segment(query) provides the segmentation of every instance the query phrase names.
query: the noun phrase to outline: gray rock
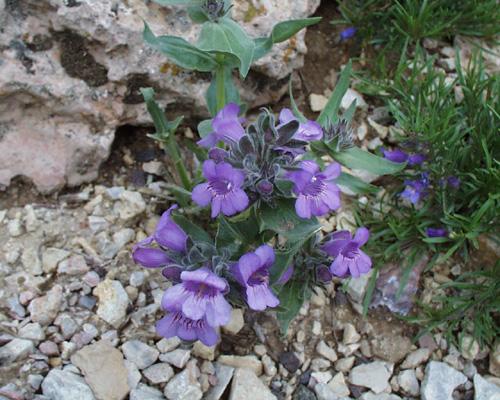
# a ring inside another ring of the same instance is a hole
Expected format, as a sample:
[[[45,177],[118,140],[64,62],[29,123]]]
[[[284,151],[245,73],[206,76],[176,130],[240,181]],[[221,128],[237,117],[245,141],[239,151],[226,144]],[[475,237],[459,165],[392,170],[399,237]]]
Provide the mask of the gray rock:
[[[139,192],[135,192],[126,190],[120,196],[120,201],[115,204],[115,210],[119,215],[122,220],[126,221],[130,220],[143,213],[146,208],[146,204],[142,196]]]
[[[40,324],[38,323],[28,323],[19,330],[18,335],[20,338],[25,339],[36,341],[40,341],[44,340],[46,336],[44,331]]]
[[[367,286],[372,272],[371,271],[368,273],[363,275],[358,278],[350,279],[350,280],[347,286],[347,293],[355,303],[361,303],[363,299],[366,292]]]
[[[176,375],[170,381],[165,387],[164,394],[168,400],[198,400],[202,399],[203,395],[200,384],[197,379],[196,375],[192,369],[188,368]]]
[[[1,12],[0,47],[10,49],[3,52],[0,68],[0,94],[9,101],[0,103],[0,125],[7,126],[5,137],[0,143],[0,154],[6,155],[0,159],[0,185],[7,185],[14,176],[25,176],[32,180],[39,190],[49,192],[66,185],[75,186],[96,178],[100,164],[108,157],[117,127],[133,121],[138,124],[151,123],[137,89],[138,85],[156,87],[162,107],[177,102],[193,111],[191,117],[199,114],[205,108],[204,93],[208,86],[206,78],[196,73],[175,67],[168,58],[146,45],[142,37],[144,19],[157,35],[177,35],[194,42],[199,31],[199,25],[189,22],[184,7],[162,7],[151,2],[137,1],[126,2],[85,0],[77,1],[39,0],[36,9],[36,35],[48,39],[44,47],[36,51],[23,43],[36,43],[36,38],[31,21],[24,12]],[[303,31],[292,40],[278,44],[272,52],[257,62],[256,68],[260,73],[243,85],[242,98],[253,107],[266,104],[287,86],[275,88],[277,83],[303,64],[303,56],[306,51]],[[314,13],[320,0],[269,2],[263,13],[245,0],[234,1],[233,14],[252,38],[270,35],[272,25],[282,20],[303,18]],[[21,38],[19,50],[30,64],[22,65],[18,51],[10,48]],[[86,68],[74,68],[73,61],[86,59]],[[265,84],[256,91],[257,84],[263,80]],[[38,126],[35,135],[32,126]]]
[[[398,395],[383,393],[379,394],[375,394],[372,392],[367,392],[362,395],[359,399],[362,400],[401,400],[401,397],[397,396]]]
[[[231,366],[235,368],[239,368],[250,369],[258,376],[262,375],[262,371],[263,369],[261,361],[256,357],[251,355],[246,356],[224,355],[220,355],[217,361],[223,364]]]
[[[166,353],[171,351],[175,349],[180,345],[181,341],[178,337],[171,337],[173,338],[166,339],[164,338],[159,341],[156,345],[159,351],[163,353]]]
[[[344,397],[338,396],[338,394],[327,384],[323,383],[319,383],[315,385],[314,390],[316,394],[317,399],[320,400],[341,400],[348,399],[348,397]]]
[[[425,372],[425,376],[421,386],[421,392],[422,400],[453,400],[452,394],[455,388],[460,385],[465,383],[467,380],[466,376],[444,363],[442,362],[432,361],[427,364]]]
[[[422,364],[426,362],[430,356],[431,352],[430,349],[426,348],[421,348],[419,349],[414,351],[407,355],[406,359],[404,361],[401,366],[402,369],[408,369],[415,368]]]
[[[27,379],[28,384],[36,391],[39,389],[42,382],[44,378],[42,375],[36,374],[30,374]]]
[[[143,370],[143,375],[153,384],[159,384],[168,382],[175,374],[173,368],[167,363],[159,363],[151,366]]]
[[[407,394],[413,396],[418,396],[420,392],[420,388],[419,383],[417,379],[415,371],[411,369],[407,370],[401,371],[397,378],[397,382],[402,390]]]
[[[127,380],[127,370],[124,364],[123,356],[121,352],[112,346],[110,342],[103,340],[83,348],[71,357],[71,362],[79,368],[83,373],[86,381],[92,389],[97,399],[102,400],[121,400],[125,398],[130,391]]]
[[[56,369],[52,369],[42,383],[42,393],[51,400],[67,400],[71,399],[80,400],[96,400],[92,391],[88,385],[85,382],[83,378],[71,372]]]
[[[56,270],[58,263],[65,259],[65,258],[69,256],[69,252],[61,249],[55,248],[47,248],[42,254],[42,267],[44,272],[50,273]]]
[[[216,385],[211,388],[205,395],[205,400],[218,400],[221,398],[233,376],[235,368],[218,363],[215,363],[215,375],[217,379]]]
[[[187,362],[189,361],[191,353],[189,350],[179,349],[174,350],[174,351],[160,355],[160,359],[162,362],[166,362],[180,369],[184,368]]]
[[[238,368],[234,373],[229,400],[253,400],[257,399],[262,400],[276,400],[277,398],[263,382],[258,377],[252,370],[243,368]]]
[[[99,298],[98,304],[97,315],[115,328],[118,328],[122,325],[126,318],[126,313],[129,303],[129,299],[127,293],[119,281],[106,279],[98,284],[93,293]]]
[[[89,268],[84,257],[80,255],[76,255],[65,259],[59,263],[57,270],[59,274],[78,275],[82,275],[89,271]]]
[[[37,322],[43,325],[49,325],[55,319],[60,308],[62,303],[63,293],[62,287],[59,285],[55,285],[45,296],[39,297],[31,301],[28,307],[28,309],[31,315],[31,319],[33,322]]]
[[[21,261],[26,271],[35,276],[41,275],[43,271],[42,267],[42,263],[39,256],[39,250],[38,243],[32,241],[27,244],[22,253]]]
[[[137,388],[132,390],[130,394],[130,400],[164,400],[165,398],[162,393],[162,392],[156,389],[143,384],[139,384]]]
[[[60,314],[54,322],[54,325],[59,326],[62,334],[65,339],[69,339],[79,330],[79,326],[69,314]]]
[[[0,348],[0,364],[4,364],[13,362],[27,357],[27,356],[35,351],[35,347],[32,341],[23,339],[15,338],[5,345]]]
[[[223,331],[230,334],[235,335],[243,328],[244,324],[244,314],[242,309],[233,309],[231,314],[231,318],[229,323],[221,328]]]
[[[474,387],[475,395],[474,400],[500,400],[500,387],[494,384],[489,382],[482,377],[478,373],[474,377]]]
[[[132,340],[124,343],[122,347],[123,353],[128,360],[132,362],[140,369],[144,369],[150,366],[155,363],[158,358],[159,354],[158,350],[138,340]]]
[[[379,361],[375,361],[367,364],[358,365],[350,371],[349,380],[352,384],[369,388],[370,389],[377,394],[382,393],[389,385],[389,378],[391,377],[393,369],[393,364]]]
[[[142,378],[142,376],[139,370],[136,365],[132,362],[126,359],[124,361],[125,368],[127,369],[127,379],[128,385],[130,389],[135,389],[138,385]]]
[[[338,357],[334,349],[329,346],[322,340],[317,344],[316,349],[317,353],[332,362],[333,362],[337,361]]]

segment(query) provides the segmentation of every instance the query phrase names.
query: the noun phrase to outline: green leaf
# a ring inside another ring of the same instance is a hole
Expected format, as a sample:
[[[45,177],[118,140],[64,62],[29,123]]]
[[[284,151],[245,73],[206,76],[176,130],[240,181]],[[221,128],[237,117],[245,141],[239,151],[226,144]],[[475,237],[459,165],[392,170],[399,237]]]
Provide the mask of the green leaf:
[[[189,16],[194,23],[201,24],[208,21],[209,19],[205,12],[198,6],[192,6],[194,7],[189,7],[187,11]]]
[[[240,103],[240,97],[239,92],[235,85],[233,80],[232,71],[230,67],[226,65],[224,68],[224,85],[226,104],[231,102],[238,104]],[[205,96],[208,108],[211,115],[215,116],[217,112],[216,95],[216,80],[214,76],[208,89]]]
[[[352,120],[354,116],[356,108],[356,104],[357,102],[355,98],[342,116],[342,120],[343,119],[348,123],[350,123]]]
[[[176,214],[172,214],[172,218],[186,233],[193,241],[199,241],[209,243],[213,243],[213,240],[209,234],[204,230],[198,226],[193,223],[182,215]]]
[[[295,243],[304,242],[314,234],[320,230],[321,228],[316,218],[304,219],[298,217],[296,213],[293,199],[287,199],[278,201],[275,208],[265,205],[261,208],[258,216],[260,232],[267,230],[271,230],[286,237],[290,243]]]
[[[359,195],[363,194],[374,193],[378,192],[379,188],[373,185],[367,183],[363,181],[359,178],[347,173],[342,172],[340,176],[334,182],[340,186],[344,186],[354,193]]]
[[[338,119],[338,114],[341,102],[346,92],[349,87],[350,82],[350,78],[352,70],[352,63],[350,59],[348,63],[345,67],[341,73],[338,81],[333,92],[328,101],[325,107],[319,116],[317,121],[321,126],[325,127],[328,122],[336,123]]]
[[[275,251],[275,262],[270,270],[270,279],[271,285],[274,285],[293,262],[294,257],[301,248],[302,247],[302,243],[299,245],[294,246],[288,250],[284,251]]]
[[[155,100],[155,91],[151,88],[141,88],[140,90],[146,103],[147,109],[151,116],[156,130],[156,135],[153,135],[159,140],[165,140],[171,133],[175,132],[179,125],[182,121],[183,117],[179,117],[173,121],[168,121],[163,111]]]
[[[279,321],[282,335],[286,335],[290,323],[298,313],[304,302],[310,295],[310,292],[307,285],[297,280],[292,280],[282,287],[278,295],[280,302],[280,306],[284,311],[277,311],[277,317]]]
[[[255,52],[252,60],[255,61],[266,55],[271,49],[274,44],[282,42],[288,39],[304,28],[318,23],[321,19],[321,17],[313,17],[315,18],[298,19],[281,22],[275,25],[270,36],[256,39],[255,42]]]
[[[289,94],[292,110],[294,114],[300,122],[304,123],[308,120],[307,119],[301,112],[298,107],[296,103],[293,94],[292,83],[292,79],[290,76],[289,85]]]
[[[206,119],[208,120],[204,120],[199,123],[197,128],[199,136],[202,138],[206,137],[209,134],[213,132],[212,121],[211,119]]]
[[[205,22],[202,27],[198,43],[197,44],[198,48],[207,52],[225,53],[230,54],[238,58],[239,62],[239,68],[241,76],[245,78],[250,68],[253,58],[255,47],[255,43],[237,23],[229,18],[223,18],[216,22]]]
[[[247,219],[234,222],[224,217],[219,217],[218,221],[219,225],[216,240],[217,247],[220,248],[224,247],[229,249],[233,254],[238,252],[241,246],[253,242],[258,234],[258,224],[256,223],[254,214],[251,207]]]
[[[394,174],[402,170],[406,167],[406,163],[396,163],[389,161],[384,158],[380,157],[354,146],[346,150],[340,152],[330,151],[330,155],[337,161],[342,164],[351,169],[360,170],[365,170],[373,174],[379,175]]]
[[[213,71],[218,66],[214,56],[211,54],[199,49],[180,37],[170,36],[155,36],[146,22],[143,35],[145,41],[154,48],[167,56],[176,64],[182,68],[206,72]]]

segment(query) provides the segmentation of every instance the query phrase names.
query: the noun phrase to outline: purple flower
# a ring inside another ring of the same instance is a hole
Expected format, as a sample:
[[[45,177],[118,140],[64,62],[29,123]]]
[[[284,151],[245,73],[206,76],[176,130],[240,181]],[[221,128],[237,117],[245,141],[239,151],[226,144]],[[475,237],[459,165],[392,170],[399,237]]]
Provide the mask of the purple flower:
[[[390,161],[398,163],[403,163],[407,161],[408,161],[409,155],[405,152],[399,149],[398,149],[391,151],[383,149],[382,150],[384,157]]]
[[[404,191],[399,195],[403,198],[409,201],[413,204],[417,204],[421,198],[426,196],[428,194],[429,180],[429,173],[425,172],[421,174],[421,178],[417,180],[406,180],[405,183],[406,186]]]
[[[446,229],[444,228],[426,228],[426,235],[431,238],[434,237],[447,237],[448,235],[448,233]]]
[[[366,273],[371,269],[372,263],[371,258],[359,249],[369,240],[369,229],[362,227],[357,230],[354,239],[349,231],[339,231],[332,234],[329,241],[321,247],[330,256],[335,258],[330,267],[330,272],[334,275],[341,277],[346,276],[348,272],[352,277],[356,278]]]
[[[279,300],[274,294],[269,287],[269,269],[274,264],[275,256],[273,249],[268,245],[262,245],[253,252],[247,253],[240,258],[238,263],[233,266],[232,271],[234,276],[245,289],[246,299],[248,304],[251,309],[259,311],[265,310],[268,307],[275,307],[279,304]]]
[[[356,34],[357,30],[357,28],[355,27],[348,27],[342,31],[341,32],[340,34],[341,40],[346,40],[351,38]]]
[[[154,234],[135,245],[133,249],[133,258],[135,262],[147,268],[159,268],[168,265],[171,261],[167,254],[163,249],[164,248],[172,250],[181,253],[186,253],[187,234],[171,219],[171,212],[179,206],[173,205],[166,211],[162,215],[156,227]],[[151,247],[154,241],[162,247]]]
[[[319,123],[309,120],[304,123],[299,123],[299,129],[292,139],[308,142],[321,140],[323,136],[323,131]],[[279,118],[280,126],[284,125],[292,121],[298,121],[290,109],[284,108],[280,113]]]
[[[238,116],[241,107],[234,103],[230,103],[220,110],[212,121],[213,132],[209,134],[204,138],[197,142],[201,146],[207,148],[215,146],[219,141],[223,141],[224,143],[233,142],[237,142],[244,136],[245,132],[241,124],[242,120]]]
[[[202,207],[207,206],[210,202],[212,209],[211,214],[212,218],[217,217],[221,211],[225,216],[230,216],[244,210],[248,206],[249,200],[247,195],[241,188],[245,178],[243,172],[234,168],[228,163],[222,162],[217,164],[212,160],[206,160],[203,165],[203,176],[209,181],[198,185],[193,189],[192,196],[193,201]]]
[[[340,206],[340,190],[337,185],[332,181],[340,175],[341,169],[339,163],[332,163],[322,172],[317,164],[313,161],[307,161],[302,161],[299,165],[301,169],[297,171],[292,171],[287,174],[287,178],[294,183],[294,192],[298,197],[295,204],[295,208],[298,216],[302,218],[311,218],[311,216],[321,216],[326,214],[331,210],[337,210]]]
[[[460,187],[461,181],[458,177],[454,176],[451,176],[447,178],[447,183],[454,188],[457,189]]]
[[[425,155],[417,153],[413,154],[408,157],[408,165],[413,166],[420,165],[425,161],[426,157]]]
[[[291,278],[293,276],[294,270],[294,266],[292,263],[283,273],[276,282],[276,284],[283,285],[287,283]]]
[[[181,312],[172,312],[157,322],[156,327],[157,333],[161,336],[166,338],[177,337],[181,338],[182,340],[191,341],[199,340],[207,346],[214,346],[218,340],[218,335],[214,327],[210,326],[205,319],[194,320],[187,317]]]
[[[202,268],[192,271],[183,271],[180,276],[182,283],[176,285],[166,290],[162,299],[162,309],[172,312],[180,312],[189,319],[197,321],[203,319],[212,327],[215,327],[227,324],[231,316],[231,307],[224,297],[224,295],[229,289],[227,282],[223,279],[219,277],[207,268]]]

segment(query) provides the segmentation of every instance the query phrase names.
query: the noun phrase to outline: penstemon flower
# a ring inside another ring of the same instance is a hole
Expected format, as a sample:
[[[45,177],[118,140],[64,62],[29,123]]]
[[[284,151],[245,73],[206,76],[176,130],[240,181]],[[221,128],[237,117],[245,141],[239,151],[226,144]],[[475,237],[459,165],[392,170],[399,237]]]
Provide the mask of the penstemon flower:
[[[174,312],[168,314],[156,323],[156,330],[159,335],[166,338],[178,337],[183,340],[190,341],[194,341],[199,340],[207,346],[213,346],[217,343],[219,338],[215,328],[209,325],[205,319],[195,320],[188,318],[181,312]]]
[[[186,317],[192,320],[198,320],[205,319],[209,326],[215,327],[227,324],[229,322],[231,314],[231,307],[224,297],[224,294],[230,290],[227,282],[213,273],[208,268],[204,267],[193,271],[183,271],[180,276],[182,282],[166,290],[162,300],[162,308],[167,311],[174,312],[181,312]]]
[[[135,245],[133,249],[133,258],[135,262],[147,268],[158,268],[167,266],[171,262],[171,258],[167,252],[168,250],[180,253],[186,253],[187,234],[171,219],[171,214],[178,206],[174,205],[164,212],[157,225],[154,234]],[[152,247],[153,243],[157,244],[161,247]]]
[[[311,218],[311,216],[321,216],[326,214],[331,210],[337,210],[340,206],[340,190],[337,185],[332,181],[340,175],[341,170],[339,164],[335,162],[331,164],[322,172],[317,164],[313,161],[302,161],[299,165],[300,170],[288,172],[287,178],[294,183],[294,193],[298,196],[295,205],[297,215],[303,218]]]
[[[347,40],[353,37],[354,37],[357,32],[357,28],[355,27],[348,27],[341,31],[340,36],[343,41]]]
[[[332,234],[327,242],[322,246],[322,250],[326,252],[329,256],[334,257],[334,260],[330,267],[330,273],[336,276],[343,277],[349,275],[356,278],[367,272],[371,269],[372,263],[371,258],[359,249],[369,240],[369,232],[367,228],[361,227],[356,232],[354,239],[349,231],[338,231]]]
[[[304,123],[300,123],[294,115],[290,109],[285,108],[280,111],[279,120],[280,124],[278,128],[292,121],[296,121],[299,122],[299,127],[297,131],[293,137],[293,139],[306,142],[309,142],[321,140],[323,136],[323,130],[317,122],[309,120]]]
[[[203,165],[203,176],[209,181],[198,185],[193,189],[192,196],[193,201],[200,206],[204,207],[210,204],[212,208],[211,213],[212,218],[217,217],[221,212],[228,217],[246,209],[249,203],[248,195],[241,188],[244,182],[245,177],[243,172],[234,168],[231,164],[224,162],[217,164],[212,160],[206,160]]]
[[[200,146],[208,148],[215,146],[219,142],[229,143],[233,142],[237,143],[245,133],[244,129],[241,124],[243,120],[238,115],[240,111],[240,107],[234,103],[229,103],[221,110],[218,113],[212,121],[213,132],[209,134],[204,138],[197,142]]]
[[[426,235],[431,238],[436,237],[447,237],[448,235],[448,231],[444,228],[426,228]]]
[[[404,182],[406,186],[404,191],[399,195],[403,198],[407,200],[413,204],[417,204],[422,198],[428,195],[428,188],[430,183],[429,180],[429,174],[425,172],[421,174],[421,178],[416,180],[407,180]]]
[[[239,259],[238,263],[233,266],[232,271],[233,275],[236,279],[245,289],[245,295],[247,303],[251,309],[260,311],[264,310],[268,307],[275,307],[280,304],[278,299],[271,290],[269,286],[269,270],[274,263],[275,259],[275,255],[273,249],[268,245],[262,245],[253,252],[245,254]]]
[[[391,151],[382,149],[383,154],[385,158],[392,162],[401,163],[408,162],[408,166],[415,166],[420,165],[426,160],[426,156],[420,153],[409,154],[399,149]]]

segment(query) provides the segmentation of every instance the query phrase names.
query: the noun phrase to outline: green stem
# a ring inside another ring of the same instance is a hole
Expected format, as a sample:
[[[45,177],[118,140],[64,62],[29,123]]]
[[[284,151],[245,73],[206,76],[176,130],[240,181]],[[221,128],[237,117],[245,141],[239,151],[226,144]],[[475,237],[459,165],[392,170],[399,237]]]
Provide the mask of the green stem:
[[[170,134],[167,139],[164,143],[166,147],[168,153],[171,157],[182,184],[185,190],[191,191],[191,180],[188,173],[183,161],[181,157],[180,151],[175,139],[175,135]]]
[[[216,101],[217,111],[219,111],[226,105],[225,92],[224,82],[225,78],[225,70],[224,66],[222,62],[224,56],[219,54],[217,56],[217,60],[219,64],[215,72],[216,86]]]

